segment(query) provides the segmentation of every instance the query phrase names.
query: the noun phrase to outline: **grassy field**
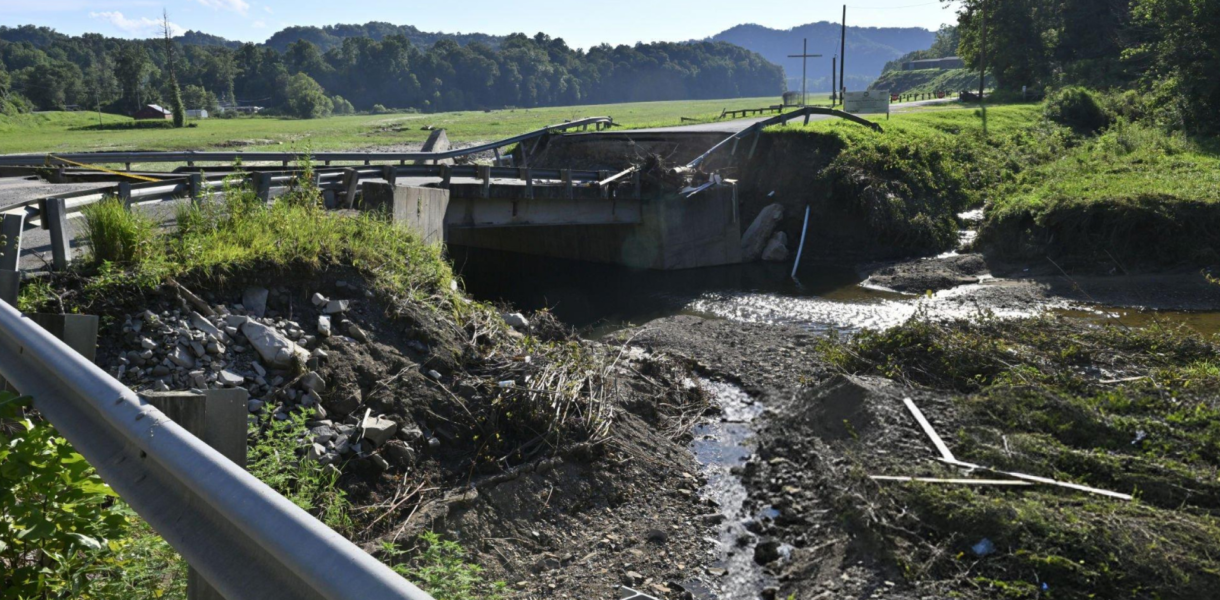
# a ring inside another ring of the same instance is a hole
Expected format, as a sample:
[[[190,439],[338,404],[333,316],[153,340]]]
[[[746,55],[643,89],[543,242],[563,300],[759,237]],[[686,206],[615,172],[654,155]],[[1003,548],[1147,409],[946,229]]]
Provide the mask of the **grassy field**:
[[[98,113],[80,112],[49,112],[0,118],[0,153],[74,152],[116,150],[266,149],[287,151],[367,149],[383,149],[425,141],[429,133],[424,127],[445,128],[453,143],[491,141],[573,119],[594,116],[608,116],[628,127],[678,125],[682,118],[711,119],[726,109],[754,108],[778,104],[779,98],[747,98],[739,99],[657,102],[467,112],[338,116],[311,120],[269,117],[199,120],[196,127],[180,129],[97,129]],[[102,122],[107,125],[130,123],[132,119],[116,115],[102,115]]]

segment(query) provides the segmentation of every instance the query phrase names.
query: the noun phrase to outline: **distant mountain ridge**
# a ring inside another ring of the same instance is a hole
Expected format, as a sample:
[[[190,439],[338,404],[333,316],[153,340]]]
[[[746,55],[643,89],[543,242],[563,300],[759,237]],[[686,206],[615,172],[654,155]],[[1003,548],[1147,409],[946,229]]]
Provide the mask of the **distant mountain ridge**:
[[[799,26],[785,30],[775,29],[755,24],[738,25],[708,38],[712,41],[725,41],[758,53],[769,61],[784,68],[789,89],[799,91],[801,83],[801,59],[787,56],[801,53],[803,39],[808,38],[808,52],[824,57],[808,59],[808,91],[830,91],[831,57],[840,54],[840,24],[822,21]],[[847,61],[845,71],[849,89],[863,90],[882,73],[886,63],[913,51],[929,48],[935,39],[935,33],[922,28],[856,27],[848,26],[846,40]]]

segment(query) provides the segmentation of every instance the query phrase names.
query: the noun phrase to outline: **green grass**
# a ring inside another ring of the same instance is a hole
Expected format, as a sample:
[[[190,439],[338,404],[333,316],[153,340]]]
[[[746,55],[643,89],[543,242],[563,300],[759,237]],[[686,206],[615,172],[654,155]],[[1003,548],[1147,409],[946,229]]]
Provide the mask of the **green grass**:
[[[179,129],[90,130],[98,124],[96,112],[53,112],[0,117],[0,153],[79,152],[113,150],[152,150],[259,149],[294,152],[377,148],[424,142],[430,133],[424,127],[446,128],[450,140],[458,143],[496,140],[567,120],[593,116],[609,116],[629,128],[680,124],[681,117],[709,119],[720,114],[722,109],[755,108],[778,104],[780,98],[748,98],[738,99],[655,102],[498,110],[489,112],[473,111],[425,114],[354,115],[307,120],[272,117],[194,120],[198,127]],[[126,116],[104,115],[104,124],[131,122]]]
[[[978,90],[979,79],[977,71],[966,69],[923,69],[905,71],[897,70],[884,73],[868,88],[875,90],[887,90],[893,93],[930,93],[944,91],[956,96],[960,91]],[[986,82],[986,89],[993,89],[996,84],[994,77],[988,76]]]
[[[1185,263],[1206,264],[1220,260],[1220,154],[1202,143],[1146,125],[1134,125],[1120,121],[1102,134],[1054,160],[1032,169],[997,190],[980,235],[980,242],[1011,258],[1040,258],[1047,255],[1079,263],[1119,261],[1122,267],[1146,264]]]
[[[1220,581],[1220,558],[1212,551],[1220,529],[1220,403],[1220,345],[1181,326],[1155,325],[1146,328],[1096,327],[1050,318],[942,323],[914,321],[884,332],[865,332],[849,342],[828,341],[822,347],[823,356],[847,371],[880,375],[938,391],[951,400],[934,414],[948,443],[961,460],[1133,494],[1137,500],[1125,502],[1043,486],[1011,490],[930,485],[875,486],[859,478],[878,517],[870,521],[884,544],[911,578],[966,582],[988,597],[1043,598],[1042,582],[1056,598],[1209,598]],[[980,561],[969,547],[985,537],[994,543],[998,552]],[[868,452],[862,452],[860,471],[871,473]]]

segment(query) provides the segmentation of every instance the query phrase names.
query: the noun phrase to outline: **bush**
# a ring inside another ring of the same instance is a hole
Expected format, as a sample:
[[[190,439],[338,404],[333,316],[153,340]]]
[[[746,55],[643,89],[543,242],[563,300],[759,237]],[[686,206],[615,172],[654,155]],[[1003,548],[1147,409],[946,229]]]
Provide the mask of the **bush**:
[[[340,95],[336,95],[331,98],[333,106],[333,112],[337,115],[349,115],[354,114],[355,110],[354,106]]]
[[[1044,111],[1044,117],[1056,123],[1070,127],[1079,132],[1090,134],[1096,133],[1108,126],[1112,121],[1111,117],[1102,107],[1093,93],[1083,87],[1068,87],[1057,91],[1048,99]]]
[[[110,540],[123,537],[128,523],[127,518],[108,509],[115,494],[80,455],[46,423],[33,420],[26,412],[26,403],[5,392],[0,392],[0,551],[0,590],[5,598],[78,598],[88,596],[88,590],[98,582],[90,573],[102,563],[111,547]]]
[[[374,104],[371,110],[373,114],[385,114],[390,112],[384,105],[380,104]]]
[[[100,202],[87,206],[83,211],[86,230],[86,237],[93,251],[93,259],[95,263],[110,262],[118,264],[132,264],[149,258],[153,248],[154,224],[150,218],[140,213],[129,210],[122,200],[112,197],[107,197]]]

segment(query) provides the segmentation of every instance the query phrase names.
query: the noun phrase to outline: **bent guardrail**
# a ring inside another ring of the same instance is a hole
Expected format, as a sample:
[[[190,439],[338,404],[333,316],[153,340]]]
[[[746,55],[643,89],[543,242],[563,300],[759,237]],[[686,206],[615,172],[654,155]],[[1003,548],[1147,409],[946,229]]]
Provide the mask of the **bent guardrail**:
[[[97,471],[103,479],[222,595],[230,600],[367,599],[432,600],[427,594],[206,445],[113,378],[4,302],[0,302],[0,375],[22,393],[33,397],[35,406]]]
[[[687,164],[685,168],[692,169],[698,166],[714,153],[732,143],[731,153],[736,151],[737,143],[743,138],[749,135],[757,135],[766,127],[777,124],[785,124],[789,121],[802,117],[807,125],[811,115],[829,115],[845,119],[870,128],[878,132],[882,131],[881,126],[856,115],[838,110],[820,107],[804,107],[795,111],[778,115],[758,122],[726,138]],[[757,142],[756,137],[750,151],[751,157]]]

